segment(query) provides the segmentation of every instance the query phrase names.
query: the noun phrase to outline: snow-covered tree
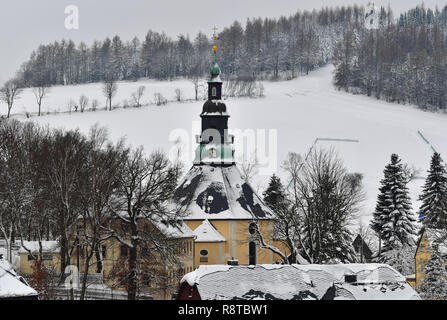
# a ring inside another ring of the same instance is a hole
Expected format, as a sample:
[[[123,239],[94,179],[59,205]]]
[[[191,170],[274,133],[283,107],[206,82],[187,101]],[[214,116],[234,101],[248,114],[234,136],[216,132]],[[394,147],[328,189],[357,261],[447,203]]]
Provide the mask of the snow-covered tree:
[[[434,228],[442,228],[447,226],[447,173],[439,153],[434,153],[431,160],[431,164],[423,191],[420,197],[422,204],[420,210],[421,220],[424,226]]]
[[[420,289],[423,298],[429,300],[443,299],[447,299],[447,272],[443,264],[444,259],[442,257],[438,247],[437,246],[433,248],[432,254],[426,266],[425,271],[426,275],[422,282]]]
[[[273,174],[270,180],[269,184],[267,188],[263,194],[263,199],[265,203],[268,207],[274,211],[280,207],[284,206],[286,198],[284,187],[279,177]]]
[[[330,150],[319,150],[313,152],[301,168],[302,163],[297,161],[297,157],[290,156],[284,167],[292,177],[290,188],[288,189],[290,205],[293,214],[289,216],[298,221],[293,224],[295,236],[299,241],[301,254],[312,263],[329,263],[352,262],[356,260],[356,254],[352,244],[353,240],[350,228],[354,215],[358,212],[360,203],[363,199],[361,175],[348,173],[341,160],[336,153]]]
[[[0,90],[0,101],[2,101],[7,104],[8,109],[7,118],[11,117],[10,116],[10,113],[16,99],[18,99],[21,92],[21,90],[18,85],[18,82],[14,80],[9,80],[11,81],[6,82]]]
[[[378,262],[387,264],[391,266],[403,275],[411,275],[415,273],[415,259],[414,261],[415,246],[397,244],[397,246],[390,250],[386,251],[379,257]]]
[[[386,166],[384,172],[384,178],[381,182],[376,208],[371,224],[372,229],[377,233],[379,237],[384,243],[384,251],[392,250],[400,245],[413,245],[416,232],[415,219],[412,212],[411,201],[408,193],[407,182],[407,178],[400,159],[396,153],[391,156],[391,163]],[[381,249],[379,248],[379,256]]]

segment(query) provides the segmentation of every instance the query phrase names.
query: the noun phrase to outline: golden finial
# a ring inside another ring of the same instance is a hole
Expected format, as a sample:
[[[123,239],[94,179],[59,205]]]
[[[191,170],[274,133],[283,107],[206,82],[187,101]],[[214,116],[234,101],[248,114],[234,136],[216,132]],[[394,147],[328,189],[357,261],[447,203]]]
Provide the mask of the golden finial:
[[[217,53],[218,49],[218,47],[219,46],[215,45],[213,47],[213,52],[216,53]]]
[[[214,32],[213,37],[216,42],[218,40],[217,31],[218,30],[217,27],[214,27],[213,30]]]

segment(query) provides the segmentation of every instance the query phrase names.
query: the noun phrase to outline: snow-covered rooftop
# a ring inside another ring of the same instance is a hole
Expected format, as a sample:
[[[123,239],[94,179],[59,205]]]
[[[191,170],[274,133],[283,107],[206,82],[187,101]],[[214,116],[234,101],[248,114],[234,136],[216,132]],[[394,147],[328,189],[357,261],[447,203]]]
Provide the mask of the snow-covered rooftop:
[[[196,228],[193,232],[196,237],[195,243],[196,242],[225,242],[226,238],[207,220],[204,220],[200,226]]]
[[[19,253],[27,253],[31,250],[31,253],[38,253],[39,251],[39,242],[37,241],[23,241],[23,246],[22,244],[19,250]],[[44,253],[55,253],[59,252],[59,245],[58,241],[42,241],[42,248]]]
[[[229,266],[221,265],[201,266],[193,272],[186,275],[181,282],[192,286],[196,285],[202,300],[229,300],[240,299],[249,300],[262,299],[302,300],[337,299],[370,300],[400,300],[419,299],[418,295],[402,275],[390,266],[383,264],[342,264],[338,265],[268,265],[246,266]]]
[[[188,220],[203,220],[207,219],[211,220],[224,219],[269,219],[273,218],[273,214],[254,191],[249,184],[245,182],[239,170],[235,165],[227,166],[221,166],[202,165],[192,167],[178,188],[175,193],[175,201],[187,207],[188,215],[183,219]]]
[[[166,220],[154,219],[150,221],[156,226],[156,228],[162,233],[169,238],[175,239],[190,238],[194,238],[195,236],[192,230],[181,220]]]
[[[16,274],[11,265],[4,259],[0,259],[0,299],[16,298],[25,297],[32,297],[37,296],[37,292],[26,284],[24,280]]]

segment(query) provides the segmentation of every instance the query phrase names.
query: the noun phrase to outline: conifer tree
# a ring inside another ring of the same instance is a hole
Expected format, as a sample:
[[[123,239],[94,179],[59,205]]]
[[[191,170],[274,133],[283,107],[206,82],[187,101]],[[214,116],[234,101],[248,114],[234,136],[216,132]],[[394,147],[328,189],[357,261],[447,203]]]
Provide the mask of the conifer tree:
[[[379,237],[384,243],[384,251],[392,250],[402,245],[410,245],[414,244],[414,237],[416,234],[415,219],[412,212],[411,200],[408,194],[407,179],[401,161],[397,154],[391,155],[391,163],[386,166],[384,172],[384,178],[381,182],[376,209],[373,215],[373,219],[371,223],[372,229],[377,233]]]
[[[271,209],[274,211],[280,207],[284,205],[286,197],[284,187],[279,177],[277,177],[274,173],[270,179],[269,185],[268,187],[263,194],[265,204]]]
[[[425,271],[426,271],[426,275],[422,282],[420,289],[423,298],[428,300],[443,299],[447,299],[447,272],[443,264],[443,259],[439,250],[438,246],[435,246],[432,254],[428,262]]]
[[[428,172],[428,175],[422,194],[419,199],[422,201],[420,212],[421,220],[425,227],[436,228],[443,228],[447,226],[447,174],[440,155],[439,153],[434,153],[432,157],[430,168]]]

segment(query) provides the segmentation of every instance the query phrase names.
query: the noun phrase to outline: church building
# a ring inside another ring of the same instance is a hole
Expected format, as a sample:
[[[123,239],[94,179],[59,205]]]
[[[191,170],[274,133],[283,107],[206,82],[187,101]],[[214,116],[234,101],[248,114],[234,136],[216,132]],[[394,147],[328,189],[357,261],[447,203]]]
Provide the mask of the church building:
[[[261,248],[255,226],[256,222],[266,243],[273,245],[274,215],[243,177],[235,162],[234,137],[228,134],[229,113],[225,104],[222,100],[222,81],[220,77],[221,71],[216,61],[217,46],[214,46],[214,61],[211,71],[211,77],[208,83],[208,99],[204,104],[202,112],[200,116],[202,125],[201,135],[196,137],[198,145],[193,166],[175,192],[175,201],[187,208],[187,216],[183,219],[196,236],[194,266],[204,265],[236,263],[242,265],[270,264],[280,260],[271,250]]]

